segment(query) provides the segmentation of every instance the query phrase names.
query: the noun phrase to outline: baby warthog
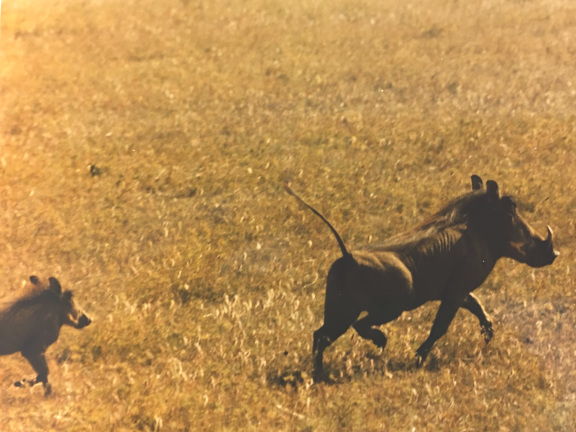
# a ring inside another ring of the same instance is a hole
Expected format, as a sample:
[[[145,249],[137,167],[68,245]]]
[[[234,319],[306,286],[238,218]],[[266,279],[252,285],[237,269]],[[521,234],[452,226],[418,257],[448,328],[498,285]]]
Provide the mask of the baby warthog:
[[[335,261],[328,272],[325,302],[324,323],[313,335],[314,379],[323,379],[323,351],[352,326],[360,336],[371,341],[378,347],[384,348],[388,338],[376,327],[398,318],[404,311],[412,310],[427,302],[436,300],[441,302],[429,335],[417,351],[417,365],[421,366],[435,342],[444,335],[459,308],[467,309],[478,318],[486,343],[493,337],[492,324],[482,306],[471,292],[482,284],[500,258],[507,257],[536,268],[551,265],[559,254],[553,247],[550,226],[546,239],[537,234],[518,212],[514,200],[509,196],[501,196],[496,181],[488,180],[485,187],[480,177],[472,175],[472,191],[455,199],[423,223],[408,232],[393,237],[385,243],[366,246],[351,253],[346,248],[337,231],[321,214],[301,199],[286,185],[286,190],[322,219],[332,231],[340,247],[343,256]]]
[[[30,280],[33,285],[25,295],[1,308],[0,313],[0,355],[6,355],[20,352],[29,362],[37,374],[36,378],[32,380],[24,379],[15,383],[16,386],[31,385],[42,382],[46,395],[51,394],[51,387],[48,381],[48,370],[45,354],[46,349],[57,340],[62,325],[68,325],[78,329],[86,327],[91,321],[75,301],[71,291],[63,291],[59,282],[56,278],[50,277],[47,284],[41,281],[35,276],[31,276]]]

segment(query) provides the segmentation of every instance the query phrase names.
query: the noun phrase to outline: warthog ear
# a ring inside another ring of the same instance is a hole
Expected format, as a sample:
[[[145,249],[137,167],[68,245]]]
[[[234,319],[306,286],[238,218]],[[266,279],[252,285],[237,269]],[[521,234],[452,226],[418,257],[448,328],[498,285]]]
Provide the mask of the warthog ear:
[[[475,174],[471,176],[472,189],[475,190],[479,190],[483,188],[483,180],[477,175]]]
[[[61,285],[57,279],[53,277],[50,277],[49,280],[50,285],[50,289],[56,293],[56,294],[61,295],[62,291]]]
[[[33,275],[29,277],[31,284],[38,285],[39,283],[39,278],[37,276]]]
[[[498,199],[499,197],[499,189],[498,185],[495,181],[491,180],[487,180],[486,186],[487,194],[492,197]]]

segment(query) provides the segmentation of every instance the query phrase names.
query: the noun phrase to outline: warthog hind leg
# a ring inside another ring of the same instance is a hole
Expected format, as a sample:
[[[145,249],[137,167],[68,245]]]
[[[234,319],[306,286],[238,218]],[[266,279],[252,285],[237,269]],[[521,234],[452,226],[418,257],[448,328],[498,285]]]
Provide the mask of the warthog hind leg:
[[[376,322],[371,315],[369,315],[355,322],[353,326],[357,333],[363,338],[372,341],[376,346],[380,348],[384,348],[387,343],[387,339],[384,333],[378,329],[373,327],[381,323]]]
[[[326,314],[324,325],[316,331],[314,332],[313,343],[314,374],[313,376],[315,381],[324,381],[323,358],[324,350],[343,334],[344,334],[356,319],[359,313],[351,311],[349,311],[340,316],[330,313]]]
[[[324,372],[323,369],[323,355],[324,351],[333,341],[325,334],[325,330],[324,326],[314,332],[313,339],[313,348],[314,370],[314,380],[318,381],[322,380]]]
[[[325,380],[323,365],[323,354],[326,348],[330,346],[338,337],[346,331],[346,328],[337,335],[333,332],[330,332],[324,324],[321,328],[314,332],[313,339],[313,352],[314,366],[313,379],[317,382]]]

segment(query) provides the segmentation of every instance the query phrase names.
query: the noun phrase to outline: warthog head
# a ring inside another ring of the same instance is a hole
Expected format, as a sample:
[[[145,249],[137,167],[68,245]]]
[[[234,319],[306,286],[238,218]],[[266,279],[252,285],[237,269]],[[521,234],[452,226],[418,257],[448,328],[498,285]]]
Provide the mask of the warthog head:
[[[61,298],[63,310],[63,313],[65,313],[65,319],[63,323],[67,325],[71,326],[77,329],[81,329],[87,326],[91,323],[91,320],[79,306],[75,300],[72,291],[64,291]]]
[[[60,320],[62,325],[68,325],[77,329],[82,329],[91,323],[91,320],[85,313],[75,300],[72,292],[67,290],[63,292],[59,281],[53,277],[49,277],[49,290],[59,298],[60,314]],[[37,286],[41,286],[42,282],[35,276],[31,276],[30,279],[33,284]]]
[[[539,235],[518,212],[516,204],[510,196],[500,196],[497,183],[491,180],[486,183],[485,200],[482,206],[476,213],[475,224],[480,226],[490,239],[493,245],[498,249],[501,256],[508,257],[532,267],[542,267],[552,264],[560,253],[553,248],[553,233],[551,228],[547,225],[547,237],[545,238]],[[474,189],[481,189],[483,184],[473,181]]]

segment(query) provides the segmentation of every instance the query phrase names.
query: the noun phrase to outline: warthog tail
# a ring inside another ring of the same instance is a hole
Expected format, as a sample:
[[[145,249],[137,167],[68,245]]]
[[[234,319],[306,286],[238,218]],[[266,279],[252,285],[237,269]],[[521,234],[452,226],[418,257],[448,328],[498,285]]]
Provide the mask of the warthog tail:
[[[336,230],[331,224],[323,215],[310,205],[307,203],[292,190],[288,185],[289,184],[284,183],[283,185],[285,189],[289,194],[293,196],[302,204],[308,208],[324,222],[330,229],[334,235],[337,241],[342,253],[343,257],[350,257],[351,255],[346,248],[344,243],[338,232]]]

